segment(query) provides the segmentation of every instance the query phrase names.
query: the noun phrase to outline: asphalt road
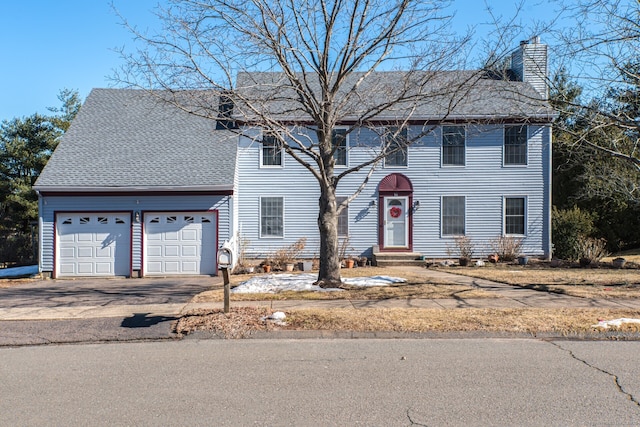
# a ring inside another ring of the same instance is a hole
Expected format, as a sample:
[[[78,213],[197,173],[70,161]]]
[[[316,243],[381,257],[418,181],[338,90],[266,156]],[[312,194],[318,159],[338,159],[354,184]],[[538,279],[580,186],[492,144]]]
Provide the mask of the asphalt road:
[[[152,340],[177,339],[177,337],[171,330],[172,323],[175,318],[170,316],[148,316],[144,313],[138,313],[127,317],[61,320],[5,321],[0,321],[0,348],[5,346],[36,345],[58,343],[77,343],[100,342]]]
[[[640,361],[640,342],[596,342],[546,341],[527,339],[367,340],[187,340],[183,341],[0,348],[0,425],[255,425],[259,426],[352,425],[384,426],[565,425],[640,425],[640,376],[636,374]]]

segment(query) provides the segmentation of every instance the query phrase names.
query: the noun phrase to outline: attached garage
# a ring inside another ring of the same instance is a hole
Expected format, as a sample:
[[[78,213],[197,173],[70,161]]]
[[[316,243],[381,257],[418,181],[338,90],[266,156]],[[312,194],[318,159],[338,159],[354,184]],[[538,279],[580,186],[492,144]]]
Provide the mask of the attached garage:
[[[58,277],[88,276],[129,276],[131,272],[131,213],[77,213],[65,214],[56,214],[56,261]]]
[[[216,274],[217,228],[217,217],[215,212],[151,212],[144,214],[144,245],[143,254],[145,275],[189,275]]]
[[[95,276],[126,276],[215,275],[217,246],[220,242],[232,239],[235,234],[233,211],[237,159],[238,135],[236,130],[218,129],[216,121],[194,115],[175,107],[169,102],[158,102],[162,92],[151,94],[142,90],[116,89],[93,89],[33,187],[39,197],[39,269],[44,277]],[[216,92],[202,94],[210,97],[211,106],[218,102]]]

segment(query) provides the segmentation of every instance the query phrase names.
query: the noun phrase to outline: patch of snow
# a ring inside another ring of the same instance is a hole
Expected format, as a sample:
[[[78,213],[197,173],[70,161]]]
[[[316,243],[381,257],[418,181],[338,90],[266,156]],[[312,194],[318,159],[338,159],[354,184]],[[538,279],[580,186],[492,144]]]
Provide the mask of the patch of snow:
[[[284,312],[278,311],[270,315],[268,318],[274,320],[278,320],[282,321],[282,320],[286,319],[286,315]]]
[[[276,293],[286,291],[315,291],[319,292],[336,291],[342,291],[342,289],[334,288],[322,288],[313,284],[317,280],[317,276],[313,274],[268,274],[254,277],[240,284],[231,290],[232,293]],[[387,276],[373,276],[371,277],[364,277],[343,279],[343,283],[348,285],[365,287],[370,286],[386,286],[395,283],[407,282],[405,279]]]
[[[286,291],[324,291],[328,290],[312,284],[318,279],[314,274],[268,274],[254,277],[246,281],[241,283],[230,291],[233,293],[276,293]]]
[[[387,276],[372,276],[370,277],[365,277],[343,278],[343,283],[352,286],[368,287],[375,286],[387,286],[396,283],[402,283],[407,281],[402,278],[393,277]]]
[[[266,317],[261,317],[261,321],[266,322],[264,321],[269,321],[273,323],[281,326],[285,326],[286,325],[285,318],[286,320],[286,316],[285,312],[277,311]]]
[[[597,327],[608,328],[611,326],[619,327],[620,326],[624,323],[640,323],[640,319],[626,318],[618,318],[620,319],[607,320],[609,321],[603,320],[599,320],[598,324],[594,325],[591,326],[593,327]]]
[[[0,269],[0,278],[8,278],[29,277],[38,274],[38,265],[31,265],[33,266],[11,267],[13,268]]]

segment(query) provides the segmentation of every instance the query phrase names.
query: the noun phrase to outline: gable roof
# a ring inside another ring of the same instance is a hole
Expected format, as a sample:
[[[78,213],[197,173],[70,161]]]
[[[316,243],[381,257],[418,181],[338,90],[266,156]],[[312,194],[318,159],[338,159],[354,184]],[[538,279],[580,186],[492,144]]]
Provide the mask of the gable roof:
[[[93,89],[33,187],[40,191],[233,191],[237,144],[237,134],[226,130],[216,130],[216,121],[190,114],[159,100],[146,91],[126,89]]]
[[[364,73],[354,73],[347,77],[336,97],[337,101],[342,103],[339,122],[358,121],[362,115],[399,98],[403,100],[385,108],[369,120],[373,121],[401,120],[432,121],[450,120],[471,121],[504,120],[516,119],[523,120],[552,121],[555,114],[549,104],[534,88],[530,83],[496,78],[492,78],[491,74],[481,70],[463,70],[465,71],[405,72],[399,71]],[[278,121],[303,121],[311,119],[297,100],[297,92],[283,73],[273,72],[239,73],[236,86],[237,97],[241,100],[236,105],[234,116],[237,120],[250,122],[259,118],[254,109]],[[317,74],[308,73],[296,75],[319,100],[321,92]],[[349,90],[357,85],[357,89]]]

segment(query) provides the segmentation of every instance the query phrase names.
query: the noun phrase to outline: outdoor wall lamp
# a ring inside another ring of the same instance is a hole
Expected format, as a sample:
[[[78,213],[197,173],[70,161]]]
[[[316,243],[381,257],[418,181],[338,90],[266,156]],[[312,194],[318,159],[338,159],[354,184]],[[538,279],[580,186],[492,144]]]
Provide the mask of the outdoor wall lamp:
[[[136,211],[134,214],[134,222],[136,223],[140,223],[140,211]]]

